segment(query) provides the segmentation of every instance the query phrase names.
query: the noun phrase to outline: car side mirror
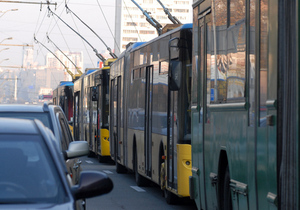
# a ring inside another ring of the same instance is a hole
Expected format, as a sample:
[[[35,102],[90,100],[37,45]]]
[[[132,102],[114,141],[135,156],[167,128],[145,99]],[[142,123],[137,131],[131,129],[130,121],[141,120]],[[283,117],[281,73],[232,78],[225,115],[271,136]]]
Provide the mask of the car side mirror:
[[[89,154],[89,150],[88,143],[85,141],[74,141],[69,144],[68,150],[65,150],[63,153],[64,157],[66,160],[69,159],[78,157],[87,155]]]
[[[85,171],[81,172],[78,185],[73,186],[71,189],[75,200],[89,198],[97,196],[108,193],[113,189],[113,183],[111,179],[104,173],[96,171]]]

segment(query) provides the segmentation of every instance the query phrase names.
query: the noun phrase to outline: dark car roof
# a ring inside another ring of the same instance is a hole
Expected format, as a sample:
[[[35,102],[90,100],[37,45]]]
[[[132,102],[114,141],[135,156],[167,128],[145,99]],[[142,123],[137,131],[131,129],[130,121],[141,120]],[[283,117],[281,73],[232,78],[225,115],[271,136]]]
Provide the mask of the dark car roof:
[[[14,104],[0,104],[0,111],[3,112],[43,112],[47,111],[46,106],[38,105],[32,105]]]
[[[0,120],[0,133],[15,134],[38,134],[39,132],[36,125],[34,121],[30,120],[18,119],[7,118],[3,118],[1,119]]]

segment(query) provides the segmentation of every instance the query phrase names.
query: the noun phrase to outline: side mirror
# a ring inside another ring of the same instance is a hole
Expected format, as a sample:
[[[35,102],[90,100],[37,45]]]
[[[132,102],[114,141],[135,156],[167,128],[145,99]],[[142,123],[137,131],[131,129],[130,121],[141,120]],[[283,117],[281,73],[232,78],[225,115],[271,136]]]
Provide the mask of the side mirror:
[[[181,84],[182,66],[182,62],[175,60],[171,60],[170,62],[169,79],[170,77],[169,84],[169,89],[172,91],[178,91],[180,88]]]
[[[87,155],[89,154],[89,150],[88,143],[85,141],[74,141],[69,144],[68,150],[67,150],[63,152],[65,160],[78,157]]]
[[[76,185],[72,187],[72,191],[73,195],[76,200],[81,199],[89,198],[97,196],[108,193],[113,189],[113,183],[111,179],[105,174],[101,172],[95,171],[85,171],[81,172],[78,185]]]

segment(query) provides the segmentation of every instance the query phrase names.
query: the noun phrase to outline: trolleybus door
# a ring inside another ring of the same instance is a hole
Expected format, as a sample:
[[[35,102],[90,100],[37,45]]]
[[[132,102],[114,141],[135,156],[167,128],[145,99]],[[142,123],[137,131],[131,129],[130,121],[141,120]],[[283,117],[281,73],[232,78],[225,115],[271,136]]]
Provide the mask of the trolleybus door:
[[[96,149],[96,153],[101,155],[101,149],[100,145],[101,137],[101,129],[103,125],[103,119],[102,112],[104,108],[103,99],[106,96],[103,93],[103,86],[102,88],[103,82],[101,78],[101,85],[98,85],[98,99],[97,104],[98,102],[97,109],[97,141],[96,139],[97,144]]]
[[[178,91],[169,91],[170,98],[169,109],[169,124],[168,128],[169,130],[168,143],[167,147],[168,153],[167,151],[168,157],[167,159],[168,163],[168,173],[167,171],[168,177],[168,186],[172,187],[173,188],[177,188],[177,147],[176,145],[178,137],[178,109],[177,111],[178,105]]]
[[[97,156],[97,148],[99,135],[98,134],[98,126],[99,112],[98,110],[99,104],[98,100],[99,96],[99,86],[93,86],[90,91],[91,97],[91,103],[90,122],[91,144],[92,150]]]
[[[74,120],[73,118],[74,124],[74,139],[76,140],[80,140],[79,135],[80,135],[79,132],[79,116],[80,104],[79,106],[80,102],[79,103],[80,99],[80,92],[76,92],[74,96]]]
[[[151,176],[152,166],[152,116],[152,100],[153,80],[153,75],[152,77],[153,71],[153,66],[150,66],[146,68],[145,77],[146,81],[145,96],[145,131],[144,140],[145,152],[146,172],[147,176]]]
[[[277,89],[278,81],[282,81],[283,79],[278,80],[277,76],[278,74],[277,58],[282,59],[277,57],[278,49],[277,34],[276,30],[272,31],[272,25],[277,25],[277,15],[270,16],[271,12],[268,6],[261,7],[260,18],[259,49],[255,49],[260,51],[259,56],[256,57],[259,67],[256,71],[257,77],[257,85],[258,91],[256,91],[258,101],[256,104],[258,120],[256,147],[256,160],[257,168],[256,176],[258,191],[262,194],[267,195],[268,200],[264,199],[257,195],[259,206],[263,209],[271,208],[277,201],[277,176],[279,172],[277,172],[277,164],[276,160],[281,158],[276,156],[277,152],[276,146],[282,146],[277,140],[277,134],[281,135],[281,131],[277,131],[277,117],[279,120],[281,116],[277,116]],[[259,3],[262,5],[268,5],[268,1],[264,0]],[[289,55],[285,48],[284,56]],[[289,70],[285,72],[292,72],[292,69]],[[288,91],[283,94],[288,95]],[[284,172],[281,176],[285,176]],[[289,183],[291,180],[289,177]]]
[[[169,88],[168,93],[168,116],[167,147],[167,183],[169,187],[177,189],[177,143],[179,130],[178,129],[178,119],[179,115],[178,110],[178,91],[171,91]],[[175,42],[175,46],[176,46],[179,39],[175,38],[174,41],[170,40],[169,47],[172,47]],[[168,61],[171,62],[171,60]],[[170,74],[170,69],[169,72]]]
[[[118,77],[112,81],[112,96],[113,102],[112,100],[113,112],[113,139],[114,145],[112,145],[114,149],[113,153],[114,151],[115,161],[120,160],[121,160],[121,145],[119,142],[121,141],[120,137],[120,133],[121,115],[120,107],[121,97],[121,78],[120,76]]]
[[[115,135],[115,110],[116,112],[115,103],[115,96],[116,92],[115,87],[115,79],[110,81],[110,118],[109,116],[110,120],[109,134],[110,136],[110,149],[112,160],[113,158],[115,162],[116,161],[115,150],[115,140],[116,142]]]
[[[192,93],[192,105],[191,109],[192,113],[192,148],[194,148],[192,153],[193,167],[192,172],[195,179],[194,186],[191,186],[194,188],[196,197],[195,200],[199,201],[200,206],[205,209],[206,203],[204,176],[204,170],[205,166],[204,157],[204,128],[206,120],[204,118],[206,110],[205,106],[206,102],[207,92],[206,88],[207,86],[206,78],[204,78],[204,69],[207,68],[206,56],[207,44],[207,25],[210,21],[211,17],[211,10],[206,10],[203,14],[199,15],[198,21],[197,36],[196,38],[198,43],[195,52],[196,65],[193,70]],[[210,100],[214,100],[214,95],[211,95]]]

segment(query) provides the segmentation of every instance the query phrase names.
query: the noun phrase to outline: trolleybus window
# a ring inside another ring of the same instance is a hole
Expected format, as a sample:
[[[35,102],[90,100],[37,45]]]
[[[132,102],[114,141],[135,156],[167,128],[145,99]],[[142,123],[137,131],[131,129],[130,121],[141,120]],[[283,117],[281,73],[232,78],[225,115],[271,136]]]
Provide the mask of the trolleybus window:
[[[268,81],[267,77],[268,59],[268,1],[266,0],[262,0],[260,3],[261,12],[260,23],[260,32],[261,30],[260,37],[260,105],[259,109],[260,121],[260,126],[266,126],[266,119],[267,111],[266,107],[267,95],[267,85]]]

